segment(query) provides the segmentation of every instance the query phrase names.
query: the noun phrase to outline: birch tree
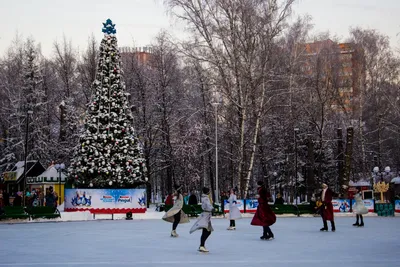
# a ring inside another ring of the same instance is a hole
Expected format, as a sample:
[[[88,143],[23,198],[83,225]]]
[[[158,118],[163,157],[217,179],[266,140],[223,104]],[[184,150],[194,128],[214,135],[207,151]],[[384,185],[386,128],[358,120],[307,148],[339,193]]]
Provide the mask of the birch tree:
[[[237,184],[242,196],[246,197],[254,165],[258,137],[260,129],[260,117],[266,105],[265,90],[269,86],[263,86],[263,81],[268,83],[267,75],[271,72],[269,61],[273,44],[276,37],[281,33],[284,23],[290,12],[290,7],[293,1],[267,1],[252,1],[248,0],[238,1],[214,0],[190,1],[171,0],[165,1],[177,17],[186,22],[197,41],[195,53],[190,54],[189,56],[206,63],[215,70],[214,82],[219,88],[225,102],[233,107],[235,114],[235,126],[232,133],[235,137],[237,145],[235,153],[237,166],[236,175]],[[252,101],[251,95],[258,95],[256,102]],[[249,133],[245,133],[248,128],[252,129]],[[254,115],[254,120],[250,119]],[[256,111],[252,112],[253,107]]]

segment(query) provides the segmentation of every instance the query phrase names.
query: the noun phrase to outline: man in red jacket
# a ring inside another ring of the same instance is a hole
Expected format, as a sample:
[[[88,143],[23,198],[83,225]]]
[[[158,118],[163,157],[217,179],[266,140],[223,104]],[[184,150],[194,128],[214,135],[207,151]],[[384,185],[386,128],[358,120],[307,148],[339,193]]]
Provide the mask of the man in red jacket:
[[[331,223],[332,232],[336,231],[335,226],[332,201],[333,193],[331,189],[329,189],[327,184],[323,183],[322,186],[321,198],[322,204],[322,210],[321,214],[323,221],[323,228],[320,229],[320,231],[328,231],[327,221],[329,220]]]

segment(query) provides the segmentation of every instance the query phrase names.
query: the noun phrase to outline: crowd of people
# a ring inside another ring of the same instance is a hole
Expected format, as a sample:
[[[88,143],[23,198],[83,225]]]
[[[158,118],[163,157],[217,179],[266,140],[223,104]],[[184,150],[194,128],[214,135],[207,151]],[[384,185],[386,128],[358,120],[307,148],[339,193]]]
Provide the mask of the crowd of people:
[[[52,186],[48,187],[45,194],[38,189],[26,190],[25,197],[25,202],[24,204],[23,192],[19,191],[10,194],[5,190],[0,189],[0,208],[7,206],[20,206],[31,207],[40,206],[57,207],[58,197],[57,193],[54,190]]]

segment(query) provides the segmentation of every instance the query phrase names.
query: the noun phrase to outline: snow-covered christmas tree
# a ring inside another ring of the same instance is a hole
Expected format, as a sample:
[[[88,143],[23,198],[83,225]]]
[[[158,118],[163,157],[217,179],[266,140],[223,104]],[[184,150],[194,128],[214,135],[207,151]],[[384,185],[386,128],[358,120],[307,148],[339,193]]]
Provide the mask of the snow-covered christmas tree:
[[[93,95],[86,114],[84,130],[80,137],[79,144],[72,160],[69,170],[70,178],[74,180],[75,185],[82,187],[107,187],[111,186],[124,187],[129,187],[136,183],[145,181],[146,172],[145,163],[140,145],[131,124],[133,120],[128,100],[129,94],[125,93],[125,86],[122,80],[122,73],[120,55],[118,50],[115,26],[109,18],[104,24],[103,30],[104,36],[100,45],[100,52],[96,78],[93,84]]]

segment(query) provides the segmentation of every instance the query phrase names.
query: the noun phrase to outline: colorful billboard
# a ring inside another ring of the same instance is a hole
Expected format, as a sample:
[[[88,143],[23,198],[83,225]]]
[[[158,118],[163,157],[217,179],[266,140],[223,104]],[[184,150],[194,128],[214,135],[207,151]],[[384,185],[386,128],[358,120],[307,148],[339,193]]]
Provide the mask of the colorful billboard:
[[[65,202],[64,211],[77,211],[90,210],[88,211],[101,210],[107,212],[109,211],[115,213],[124,213],[129,211],[136,212],[145,212],[146,208],[146,189],[65,189]]]
[[[400,200],[395,200],[395,212],[400,212]]]

